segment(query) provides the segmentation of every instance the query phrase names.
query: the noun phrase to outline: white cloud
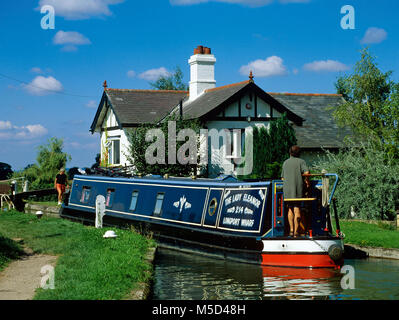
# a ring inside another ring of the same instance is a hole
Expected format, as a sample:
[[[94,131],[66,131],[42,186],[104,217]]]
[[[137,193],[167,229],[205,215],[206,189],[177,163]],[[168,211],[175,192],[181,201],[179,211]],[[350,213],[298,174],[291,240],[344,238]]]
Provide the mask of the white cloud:
[[[308,63],[303,66],[304,70],[315,72],[336,72],[348,70],[349,68],[348,66],[338,61],[332,60],[318,60],[320,61],[316,61],[309,63]]]
[[[161,77],[167,77],[171,75],[171,74],[166,68],[162,67],[161,67],[157,69],[151,69],[139,74],[138,77],[145,80],[150,81],[154,81],[160,78]]]
[[[387,37],[387,32],[383,29],[381,28],[371,27],[369,28],[368,28],[364,36],[361,41],[361,43],[366,44],[373,44],[380,43],[386,39]]]
[[[112,13],[109,8],[109,6],[121,3],[125,0],[39,0],[39,10],[44,5],[50,5],[54,7],[56,16],[61,16],[67,19],[72,20],[88,19],[92,17],[97,17],[110,16]]]
[[[55,35],[53,39],[53,44],[63,45],[67,44],[80,45],[91,44],[90,40],[80,33],[79,32],[71,31],[67,31],[67,32],[60,30]]]
[[[30,94],[40,96],[47,95],[53,93],[60,92],[64,89],[60,81],[51,76],[46,77],[42,76],[37,76],[28,84],[23,86]]]
[[[10,121],[0,121],[0,139],[19,140],[25,140],[37,138],[46,135],[48,131],[46,128],[39,124],[28,125],[24,126],[17,126],[13,125]]]
[[[85,143],[73,141],[69,142],[66,142],[65,145],[66,148],[77,149],[81,150],[84,149],[98,149],[99,147],[98,143],[97,141],[93,143]]]
[[[30,69],[30,72],[34,73],[39,74],[51,73],[53,71],[49,68],[47,68],[43,69],[39,67],[34,67]]]
[[[91,108],[96,108],[98,106],[96,101],[94,100],[90,100],[86,105],[86,107]]]
[[[78,50],[78,48],[74,45],[66,45],[62,47],[61,50],[61,51],[66,52],[74,52]]]
[[[221,2],[235,4],[240,4],[245,6],[254,7],[258,7],[268,5],[276,1],[274,0],[170,0],[171,5],[191,5],[209,2]],[[311,1],[312,0],[278,0],[278,2],[283,4],[296,3],[307,3]]]
[[[240,74],[247,76],[249,75],[250,71],[252,71],[255,77],[262,77],[279,76],[287,74],[287,70],[283,63],[283,59],[277,56],[271,56],[264,60],[260,59],[253,61],[248,64],[241,67],[240,70]]]
[[[279,2],[283,4],[296,3],[308,3],[312,0],[279,0]]]
[[[7,130],[12,128],[12,125],[10,121],[4,121],[0,120],[0,130]]]
[[[87,45],[91,44],[91,41],[81,33],[73,31],[67,31],[67,32],[60,30],[55,35],[53,39],[53,43],[57,45],[63,45],[62,49],[60,50],[68,52],[77,51],[77,46],[80,45]]]
[[[32,69],[31,67],[31,72],[39,74],[44,73],[42,69],[38,67],[33,67]]]
[[[130,78],[132,78],[136,76],[136,72],[134,70],[130,70],[127,72],[127,76]]]

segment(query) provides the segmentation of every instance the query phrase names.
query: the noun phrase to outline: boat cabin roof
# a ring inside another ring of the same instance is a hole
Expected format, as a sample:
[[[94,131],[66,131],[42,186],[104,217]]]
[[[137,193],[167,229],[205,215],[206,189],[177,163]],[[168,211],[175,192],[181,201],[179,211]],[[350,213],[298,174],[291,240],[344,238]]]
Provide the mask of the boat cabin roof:
[[[204,186],[227,187],[246,187],[257,186],[261,185],[270,184],[270,181],[250,181],[252,182],[238,180],[234,177],[229,175],[221,175],[216,178],[197,178],[193,179],[189,177],[171,177],[165,178],[159,175],[150,175],[142,177],[138,177],[136,176],[127,178],[123,177],[109,177],[97,175],[75,175],[74,179],[84,180],[105,181],[103,182],[118,183],[116,182],[129,183],[139,182],[142,183],[154,183],[155,181],[160,184],[171,185],[169,184],[187,185]]]

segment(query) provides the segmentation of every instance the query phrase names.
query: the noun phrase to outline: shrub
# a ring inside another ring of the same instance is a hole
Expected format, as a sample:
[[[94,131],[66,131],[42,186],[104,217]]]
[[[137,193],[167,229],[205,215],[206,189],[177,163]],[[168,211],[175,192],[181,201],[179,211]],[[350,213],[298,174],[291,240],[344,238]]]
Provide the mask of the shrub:
[[[319,170],[324,169],[330,172],[338,173],[340,181],[335,194],[336,195],[339,214],[341,218],[351,218],[351,206],[356,213],[355,218],[365,219],[392,220],[395,216],[395,209],[399,207],[399,162],[382,151],[374,148],[370,143],[358,146],[352,146],[347,149],[335,154],[328,152],[325,159],[320,159],[315,165],[315,169]]]

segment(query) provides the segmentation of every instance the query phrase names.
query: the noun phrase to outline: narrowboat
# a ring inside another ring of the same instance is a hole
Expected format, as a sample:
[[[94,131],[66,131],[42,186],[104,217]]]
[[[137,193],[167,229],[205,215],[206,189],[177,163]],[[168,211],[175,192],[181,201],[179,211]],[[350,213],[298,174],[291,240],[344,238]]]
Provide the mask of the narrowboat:
[[[156,176],[134,177],[110,177],[98,175],[75,175],[70,191],[60,209],[61,217],[94,223],[96,216],[96,197],[102,194],[105,198],[105,215],[103,219],[104,225],[134,225],[137,231],[149,231],[161,246],[210,256],[266,266],[316,268],[340,268],[343,263],[343,238],[339,228],[339,222],[333,195],[338,182],[338,175],[322,174],[320,180],[312,180],[306,199],[284,199],[282,180],[265,181],[241,181],[231,176],[220,176],[214,179],[196,178],[181,178]],[[293,200],[301,202],[304,223],[307,234],[297,237],[290,237],[287,213],[287,204]],[[333,231],[330,204],[333,204],[336,225]],[[334,179],[331,189],[326,181]]]

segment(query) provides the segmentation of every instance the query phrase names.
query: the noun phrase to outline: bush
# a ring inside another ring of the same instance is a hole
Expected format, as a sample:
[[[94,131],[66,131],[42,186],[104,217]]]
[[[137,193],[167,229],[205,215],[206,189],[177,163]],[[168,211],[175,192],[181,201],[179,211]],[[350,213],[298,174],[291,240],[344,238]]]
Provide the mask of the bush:
[[[315,166],[318,171],[325,169],[329,172],[334,172],[339,175],[340,181],[335,194],[337,201],[339,215],[343,218],[351,218],[351,206],[356,213],[355,218],[366,219],[389,220],[393,220],[395,216],[395,209],[399,207],[399,165],[398,161],[378,149],[373,148],[371,144],[366,144],[357,147],[352,146],[347,149],[336,154],[327,152],[327,156],[324,160],[319,159]]]

